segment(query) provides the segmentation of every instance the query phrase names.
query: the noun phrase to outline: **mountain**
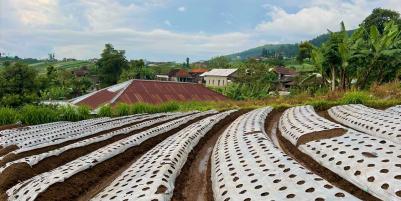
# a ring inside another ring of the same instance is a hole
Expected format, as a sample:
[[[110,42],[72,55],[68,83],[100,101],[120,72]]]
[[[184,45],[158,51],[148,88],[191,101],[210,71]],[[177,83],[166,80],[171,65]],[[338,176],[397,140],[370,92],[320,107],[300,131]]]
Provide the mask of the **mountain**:
[[[231,59],[246,59],[252,57],[260,57],[264,48],[267,52],[280,53],[282,56],[287,57],[295,57],[298,53],[298,43],[294,43],[296,44],[268,44],[254,48],[250,49],[237,53],[232,54],[225,56]],[[322,34],[311,40],[308,41],[319,48],[323,43],[327,41],[330,35],[331,34]],[[348,33],[350,35],[356,30],[350,30]]]

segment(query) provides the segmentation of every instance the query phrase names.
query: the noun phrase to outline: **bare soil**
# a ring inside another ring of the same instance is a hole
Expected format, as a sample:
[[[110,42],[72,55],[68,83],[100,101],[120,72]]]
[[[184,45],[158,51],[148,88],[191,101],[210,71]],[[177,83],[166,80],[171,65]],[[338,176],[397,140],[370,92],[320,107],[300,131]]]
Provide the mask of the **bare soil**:
[[[8,146],[4,148],[0,149],[0,156],[3,156],[13,151],[18,149],[18,146],[14,145],[10,145],[12,146]]]
[[[67,163],[107,145],[136,134],[138,133],[167,122],[168,121],[164,121],[151,126],[146,127],[135,131],[128,134],[117,135],[107,140],[91,144],[87,146],[77,148],[66,151],[57,156],[52,156],[41,161],[37,164],[31,167],[25,163],[20,163],[11,165],[4,171],[0,175],[0,194],[6,190],[10,188],[20,182],[26,180],[35,176],[42,173],[47,172],[62,165]],[[0,162],[0,166],[5,164],[4,160]]]
[[[86,200],[92,197],[113,181],[118,173],[123,172],[131,164],[135,162],[137,158],[138,158],[168,137],[176,133],[192,123],[196,122],[205,117],[203,116],[192,120],[189,122],[177,128],[147,140],[140,145],[129,149],[124,152],[89,169],[79,173],[61,183],[57,183],[51,186],[44,192],[39,195],[36,200],[50,200],[54,201],[77,200]]]
[[[234,113],[224,119],[217,124],[203,137],[195,148],[191,152],[185,164],[175,182],[175,186],[172,201],[181,201],[185,200],[194,201],[213,201],[212,184],[210,176],[211,170],[211,160],[210,160],[213,149],[216,142],[219,137],[230,124],[237,118],[241,115],[247,112],[249,110],[242,110]]]

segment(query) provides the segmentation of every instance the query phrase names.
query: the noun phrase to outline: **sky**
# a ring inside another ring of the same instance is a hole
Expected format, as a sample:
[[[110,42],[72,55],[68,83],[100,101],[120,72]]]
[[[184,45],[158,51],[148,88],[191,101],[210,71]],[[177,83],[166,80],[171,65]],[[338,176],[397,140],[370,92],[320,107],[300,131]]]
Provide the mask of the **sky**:
[[[376,7],[388,8],[401,12],[401,0],[219,0],[40,0],[0,0],[0,52],[27,58],[46,58],[49,53],[55,53],[56,58],[73,58],[80,59],[99,58],[105,43],[111,43],[117,49],[125,50],[127,59],[144,59],[152,61],[175,61],[182,62],[188,57],[193,61],[209,59],[213,57],[237,52],[265,44],[294,43],[311,39],[330,30],[338,30],[342,20],[348,29],[356,28],[360,23]]]

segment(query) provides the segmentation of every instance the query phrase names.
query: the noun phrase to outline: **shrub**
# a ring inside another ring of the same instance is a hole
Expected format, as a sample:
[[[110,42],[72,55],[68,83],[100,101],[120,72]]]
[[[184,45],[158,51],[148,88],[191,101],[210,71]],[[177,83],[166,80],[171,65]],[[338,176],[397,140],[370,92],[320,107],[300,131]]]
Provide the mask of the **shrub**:
[[[341,103],[344,104],[364,104],[369,101],[375,99],[369,93],[362,91],[351,91],[353,92],[348,92],[344,94],[344,95],[341,99]]]
[[[123,103],[119,103],[115,108],[114,113],[114,115],[119,116],[126,116],[130,114],[130,106],[127,104]]]
[[[104,105],[101,107],[100,108],[98,112],[98,116],[103,117],[111,117],[113,115],[112,111],[112,107],[109,105]]]
[[[74,107],[70,106],[64,106],[59,109],[60,111],[60,120],[69,121],[76,121],[80,120],[77,110]]]
[[[86,119],[91,118],[91,116],[90,111],[91,111],[89,107],[84,105],[80,105],[82,106],[79,106],[76,108],[78,116],[78,120],[82,120]]]
[[[17,122],[19,118],[19,116],[18,112],[14,109],[6,107],[1,107],[0,110],[0,125],[2,125],[13,124]]]
[[[146,103],[134,103],[136,104],[132,104],[129,109],[130,110],[130,114],[136,114],[149,113],[153,113],[154,108],[150,104]]]
[[[322,99],[317,99],[319,100],[315,100],[306,102],[306,105],[310,105],[314,107],[315,110],[319,111],[326,110],[336,105],[338,105],[339,104],[335,101],[331,101]]]
[[[162,112],[171,112],[176,111],[180,109],[180,104],[176,102],[172,101],[172,102],[163,103],[158,105],[156,105],[157,111],[156,111],[157,113]]]
[[[30,105],[26,105],[21,108],[20,112],[21,116],[20,118],[22,122],[23,123],[29,125],[41,124],[46,123],[58,121],[60,117],[59,112],[61,112],[54,107],[48,106],[44,106],[38,105],[40,106]]]

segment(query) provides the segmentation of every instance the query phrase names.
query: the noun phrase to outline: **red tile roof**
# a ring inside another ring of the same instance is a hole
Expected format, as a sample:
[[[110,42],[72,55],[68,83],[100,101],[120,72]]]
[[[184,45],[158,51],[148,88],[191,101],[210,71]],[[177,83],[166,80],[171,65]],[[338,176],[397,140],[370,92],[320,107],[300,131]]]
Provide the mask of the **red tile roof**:
[[[182,69],[174,69],[172,70],[168,73],[169,77],[178,77],[185,78],[190,77],[189,73],[186,70]]]
[[[111,92],[106,90],[101,90],[93,95],[89,96],[77,103],[79,105],[84,104],[94,109],[106,103],[116,104],[119,103],[124,103],[131,104],[139,102],[143,102],[155,104],[171,101],[221,101],[228,100],[228,98],[207,88],[200,84],[190,83],[173,82],[149,80],[132,80],[132,82],[121,90],[115,92]]]
[[[208,69],[200,68],[195,68],[197,69],[192,69],[190,73],[203,73],[208,71]]]

